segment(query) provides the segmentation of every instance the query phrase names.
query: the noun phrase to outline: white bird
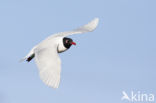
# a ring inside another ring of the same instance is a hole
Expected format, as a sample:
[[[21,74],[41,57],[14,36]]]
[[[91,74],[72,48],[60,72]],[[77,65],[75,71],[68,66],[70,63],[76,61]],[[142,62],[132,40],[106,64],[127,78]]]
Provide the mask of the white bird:
[[[39,72],[41,80],[47,85],[54,88],[58,88],[59,87],[60,79],[61,65],[61,61],[59,57],[58,53],[64,52],[65,51],[71,47],[71,45],[76,45],[76,43],[71,39],[66,37],[73,34],[77,34],[89,32],[93,31],[97,26],[99,21],[98,17],[92,20],[92,21],[85,25],[71,31],[57,33],[50,36],[37,45],[33,47],[29,53],[22,59],[22,61],[25,60],[29,62],[30,61],[34,58],[35,58],[35,61],[39,69]]]

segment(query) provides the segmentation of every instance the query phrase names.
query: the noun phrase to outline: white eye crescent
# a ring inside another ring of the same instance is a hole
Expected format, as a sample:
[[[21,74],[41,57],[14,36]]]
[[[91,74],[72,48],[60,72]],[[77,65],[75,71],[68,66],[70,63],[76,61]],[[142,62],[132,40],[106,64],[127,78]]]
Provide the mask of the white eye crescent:
[[[66,40],[66,43],[70,42],[68,41],[70,40]]]

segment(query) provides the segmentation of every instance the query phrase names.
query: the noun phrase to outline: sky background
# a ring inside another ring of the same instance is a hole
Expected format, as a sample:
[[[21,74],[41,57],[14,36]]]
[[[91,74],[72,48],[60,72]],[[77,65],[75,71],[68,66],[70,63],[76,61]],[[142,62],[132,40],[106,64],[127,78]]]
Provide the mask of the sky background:
[[[121,101],[122,91],[124,91],[129,94],[132,91],[150,94],[151,93],[156,95],[156,85],[155,81],[156,75],[156,19],[156,0],[0,0],[0,62],[0,103],[131,103],[126,101]],[[54,89],[47,86],[40,80],[37,68],[34,61],[29,63],[25,62],[19,63],[19,60],[27,54],[32,47],[50,35],[54,33],[71,30],[87,23],[96,17],[99,17],[100,21],[98,27],[94,32],[76,35],[70,37],[78,44],[72,47],[67,51],[61,54],[60,55],[62,62],[62,70],[60,87],[58,89]],[[144,103],[148,102],[140,102]]]

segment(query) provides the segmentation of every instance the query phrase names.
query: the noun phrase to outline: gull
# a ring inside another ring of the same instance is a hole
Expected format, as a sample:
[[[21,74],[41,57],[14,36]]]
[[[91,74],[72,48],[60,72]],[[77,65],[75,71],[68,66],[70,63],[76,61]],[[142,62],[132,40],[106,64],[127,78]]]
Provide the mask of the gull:
[[[60,83],[61,64],[61,61],[58,54],[63,52],[69,49],[72,45],[76,45],[76,43],[72,40],[73,39],[66,37],[74,34],[78,34],[90,32],[94,30],[97,27],[99,20],[98,18],[95,18],[87,24],[80,27],[76,29],[70,31],[57,33],[50,36],[32,48],[28,54],[20,61],[22,61],[27,60],[25,61],[30,62],[34,57],[37,66],[39,70],[40,79],[47,85],[53,88],[58,88]]]

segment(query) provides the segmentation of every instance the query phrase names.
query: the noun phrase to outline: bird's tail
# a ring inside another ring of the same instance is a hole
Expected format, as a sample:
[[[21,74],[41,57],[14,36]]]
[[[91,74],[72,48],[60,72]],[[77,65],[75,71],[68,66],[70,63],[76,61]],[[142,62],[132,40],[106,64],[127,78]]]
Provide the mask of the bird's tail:
[[[20,60],[20,62],[26,61],[25,60],[29,62],[30,61],[34,58],[35,54],[34,51],[36,47],[37,46],[33,47],[30,51],[25,57]]]

